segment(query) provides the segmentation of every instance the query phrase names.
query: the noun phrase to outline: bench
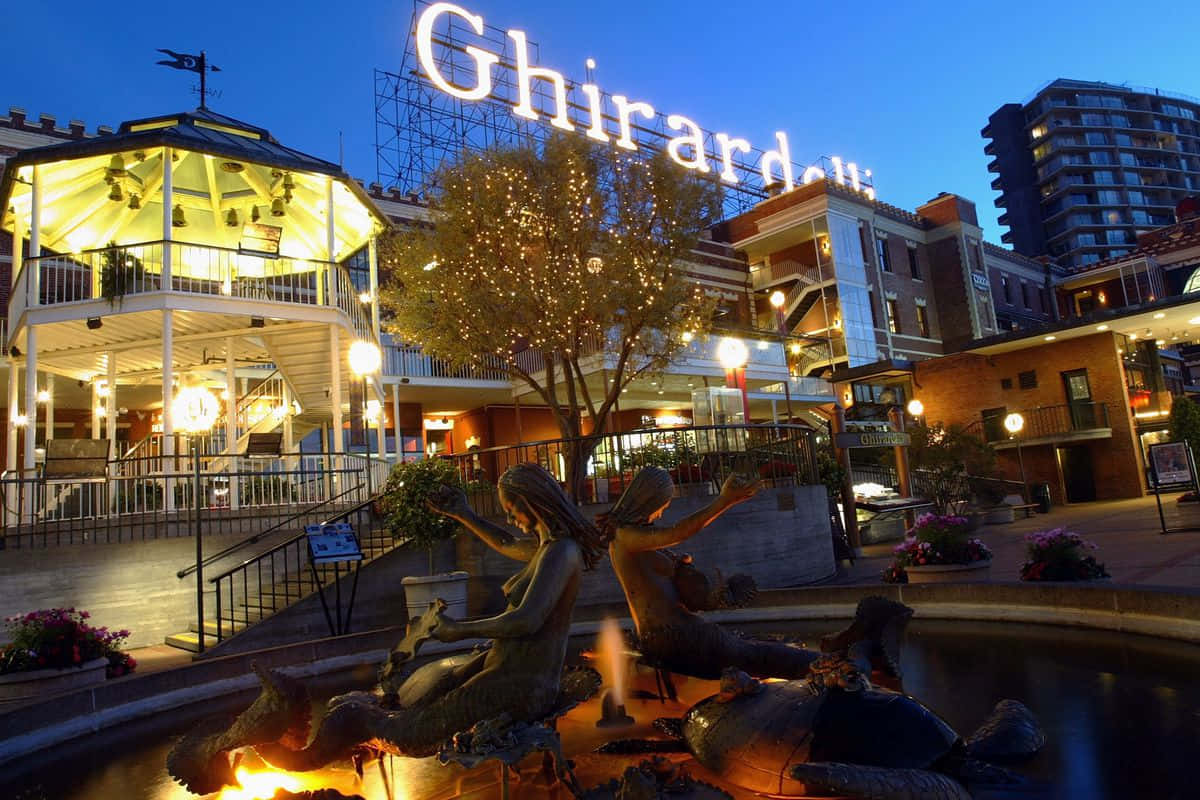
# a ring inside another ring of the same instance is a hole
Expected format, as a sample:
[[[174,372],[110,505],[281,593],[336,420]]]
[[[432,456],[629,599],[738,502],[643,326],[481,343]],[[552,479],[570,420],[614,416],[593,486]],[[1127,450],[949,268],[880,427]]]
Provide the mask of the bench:
[[[1024,518],[1029,518],[1036,514],[1040,504],[1034,503],[1030,503],[1028,504],[1019,504],[1011,506],[1013,507],[1014,515],[1023,511]]]

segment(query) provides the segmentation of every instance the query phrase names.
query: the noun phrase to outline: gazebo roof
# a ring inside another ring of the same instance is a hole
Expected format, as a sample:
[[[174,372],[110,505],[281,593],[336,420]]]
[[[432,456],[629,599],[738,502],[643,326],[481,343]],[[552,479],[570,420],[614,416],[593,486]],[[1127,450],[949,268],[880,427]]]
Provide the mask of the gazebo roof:
[[[43,245],[61,250],[103,246],[107,241],[88,242],[93,238],[126,241],[155,239],[149,214],[118,212],[119,202],[107,206],[101,202],[113,185],[106,167],[113,156],[121,156],[129,162],[123,193],[139,193],[143,205],[159,204],[161,214],[161,148],[172,147],[175,157],[175,203],[182,202],[189,216],[202,209],[211,211],[212,219],[203,221],[205,239],[223,239],[219,216],[234,207],[244,219],[249,205],[257,205],[265,215],[273,198],[280,194],[284,174],[294,175],[296,201],[288,200],[289,210],[297,210],[288,227],[302,226],[301,236],[313,245],[324,240],[322,179],[334,179],[339,256],[363,245],[370,234],[369,217],[382,227],[389,222],[362,188],[340,166],[283,145],[265,129],[203,108],[124,122],[114,134],[82,140],[73,140],[21,151],[8,159],[0,184],[0,225],[12,229],[11,206],[28,213],[30,167],[44,165],[43,207],[55,202],[61,211],[44,220]],[[63,213],[73,218],[78,212],[98,233],[94,237],[62,224]],[[183,155],[198,154],[200,161],[189,157],[184,164]]]

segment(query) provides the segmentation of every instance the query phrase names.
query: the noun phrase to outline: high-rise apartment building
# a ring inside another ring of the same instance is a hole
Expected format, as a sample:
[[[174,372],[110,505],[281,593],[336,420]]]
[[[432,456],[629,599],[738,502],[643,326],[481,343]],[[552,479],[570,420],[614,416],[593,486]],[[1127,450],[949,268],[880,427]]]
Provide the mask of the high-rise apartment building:
[[[1045,86],[1024,104],[1006,103],[994,112],[981,133],[988,142],[984,151],[994,157],[987,167],[998,176],[991,185],[1001,193],[994,203],[1005,211],[998,221],[1010,229],[1001,239],[1026,256],[1050,255],[1063,267],[1076,267],[1124,255],[1135,247],[1138,234],[1173,222],[1173,209],[1180,200],[1200,188],[1200,100],[1158,90],[1058,78]]]

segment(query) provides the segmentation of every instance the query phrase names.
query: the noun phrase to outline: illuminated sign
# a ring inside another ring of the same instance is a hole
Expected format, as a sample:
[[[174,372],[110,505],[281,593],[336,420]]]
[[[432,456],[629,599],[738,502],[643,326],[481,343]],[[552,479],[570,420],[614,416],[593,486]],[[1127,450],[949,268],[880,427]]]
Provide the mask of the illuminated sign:
[[[505,98],[493,73],[496,69],[512,69],[516,88],[515,97],[509,97],[514,115],[531,121],[548,120],[551,126],[634,152],[640,148],[635,134],[662,117],[651,104],[621,95],[608,96],[591,80],[577,87],[560,72],[531,64],[526,33],[511,29],[505,32],[514,52],[510,63],[497,53],[474,45],[451,45],[448,38],[435,33],[436,26],[457,21],[482,38],[485,28],[483,17],[450,2],[436,2],[419,15],[415,29],[416,56],[426,77],[439,91],[465,102]],[[739,156],[756,153],[749,140],[724,133],[707,134],[693,119],[677,114],[665,115],[665,128],[678,135],[665,134],[665,152],[676,164],[702,174],[715,173],[722,182],[734,186],[747,179],[747,167]],[[796,177],[786,133],[777,131],[773,148],[762,152],[757,164],[764,185],[781,184],[786,192],[796,187]],[[822,166],[803,167],[798,180],[802,185],[827,178],[874,198],[870,169],[860,170],[856,163],[832,156],[832,176]],[[467,59],[465,65],[434,54],[436,44],[453,57],[460,53]],[[543,107],[540,113],[534,104],[535,93]]]
[[[910,434],[898,432],[867,432],[847,432],[835,434],[835,445],[839,448],[881,447],[908,446],[911,442]]]

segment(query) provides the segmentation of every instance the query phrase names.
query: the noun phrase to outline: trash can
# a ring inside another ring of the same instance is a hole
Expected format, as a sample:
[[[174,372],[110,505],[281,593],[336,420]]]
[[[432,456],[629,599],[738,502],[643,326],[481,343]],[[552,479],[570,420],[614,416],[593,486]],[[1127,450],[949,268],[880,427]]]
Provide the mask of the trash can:
[[[1050,484],[1045,482],[1036,483],[1031,486],[1031,502],[1037,504],[1039,513],[1048,513],[1051,508]]]

